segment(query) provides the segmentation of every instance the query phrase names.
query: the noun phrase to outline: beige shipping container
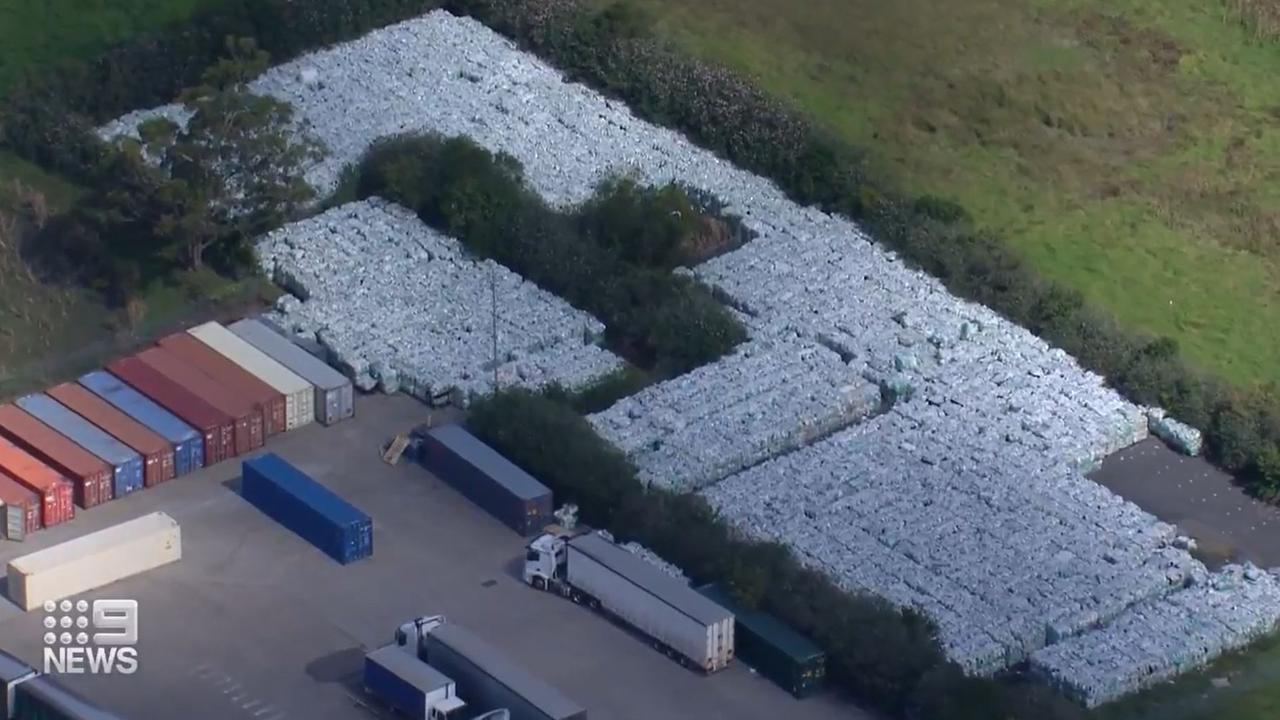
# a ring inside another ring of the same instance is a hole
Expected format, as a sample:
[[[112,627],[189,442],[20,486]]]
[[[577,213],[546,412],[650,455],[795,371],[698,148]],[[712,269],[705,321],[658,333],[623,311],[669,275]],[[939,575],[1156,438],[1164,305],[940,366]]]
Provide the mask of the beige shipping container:
[[[14,559],[8,565],[7,573],[9,598],[27,611],[39,607],[47,601],[56,601],[82,593],[178,560],[181,556],[180,530],[177,522],[165,513],[156,512]]]
[[[216,322],[210,322],[188,330],[191,335],[284,395],[286,404],[286,430],[291,430],[314,421],[315,416],[314,405],[315,389],[311,384],[260,350]]]

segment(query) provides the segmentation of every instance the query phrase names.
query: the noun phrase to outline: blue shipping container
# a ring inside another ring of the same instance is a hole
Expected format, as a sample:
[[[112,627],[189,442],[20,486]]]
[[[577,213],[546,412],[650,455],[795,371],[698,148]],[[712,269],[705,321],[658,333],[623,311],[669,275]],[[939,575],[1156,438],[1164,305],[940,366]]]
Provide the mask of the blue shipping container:
[[[367,515],[274,453],[269,453],[243,462],[241,493],[247,501],[339,562],[345,564],[372,555],[372,521]]]
[[[183,475],[201,468],[204,464],[204,447],[201,433],[164,408],[107,372],[99,369],[78,378],[80,384],[127,415],[149,428],[172,444],[175,456],[175,475]]]
[[[25,396],[15,401],[20,408],[113,467],[113,483],[114,497],[119,498],[144,487],[144,460],[141,455],[48,396],[40,393]]]

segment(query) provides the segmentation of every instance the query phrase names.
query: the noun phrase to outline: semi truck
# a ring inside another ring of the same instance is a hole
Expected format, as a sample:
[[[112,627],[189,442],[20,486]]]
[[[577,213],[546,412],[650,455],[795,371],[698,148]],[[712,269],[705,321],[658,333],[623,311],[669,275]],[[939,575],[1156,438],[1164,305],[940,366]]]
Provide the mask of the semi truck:
[[[555,688],[530,673],[487,642],[457,623],[448,623],[442,615],[420,617],[401,625],[395,633],[395,644],[408,654],[442,672],[456,682],[457,693],[473,710],[490,712],[504,709],[508,711],[510,720],[586,720],[586,711]]]
[[[552,527],[527,545],[523,576],[526,583],[537,589],[556,593],[596,610],[649,638],[652,645],[683,665],[709,673],[723,669],[732,661],[734,654],[734,617],[731,612],[677,580],[663,573],[613,542],[611,538],[598,532],[564,530]]]

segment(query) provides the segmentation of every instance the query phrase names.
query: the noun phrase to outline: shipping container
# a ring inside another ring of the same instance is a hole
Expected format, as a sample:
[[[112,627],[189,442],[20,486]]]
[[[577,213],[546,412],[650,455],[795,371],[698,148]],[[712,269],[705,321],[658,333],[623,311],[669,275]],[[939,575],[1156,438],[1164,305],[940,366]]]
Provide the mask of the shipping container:
[[[50,600],[56,601],[101,587],[181,559],[181,539],[178,523],[165,513],[155,512],[44,549],[9,561],[7,573],[9,597],[22,608],[30,610]]]
[[[724,669],[734,657],[734,620],[731,612],[702,596],[687,585],[669,576],[597,533],[587,533],[567,542],[566,579],[583,602],[604,611],[659,643],[666,650],[675,652],[688,664],[708,672]]]
[[[426,640],[426,661],[455,681],[458,695],[465,700],[472,711],[477,713],[502,708],[509,709],[512,720],[585,720],[587,715],[585,710],[558,690],[514,662],[487,642],[464,627],[447,622],[430,630]]]
[[[233,419],[233,445],[235,454],[239,455],[261,447],[264,440],[262,429],[262,414],[252,401],[215,380],[202,370],[185,360],[174,355],[166,349],[155,347],[137,354],[137,358],[197,395],[208,403]]]
[[[316,420],[326,426],[354,416],[354,391],[350,380],[321,360],[299,347],[283,335],[253,319],[245,319],[229,325],[228,329],[308,382],[315,388],[314,407]]]
[[[345,564],[370,556],[373,552],[372,522],[369,516],[277,455],[270,453],[243,462],[241,491],[244,498],[272,518],[339,562]]]
[[[180,476],[201,468],[204,464],[204,439],[201,432],[141,393],[106,371],[98,370],[79,377],[79,385],[165,440],[171,448],[173,461],[173,476]]]
[[[204,467],[234,456],[234,420],[197,395],[140,360],[135,356],[115,360],[106,367],[111,374],[151,400],[163,407],[197,430],[203,443],[202,458]]]
[[[48,527],[74,519],[73,492],[73,482],[8,439],[0,438],[0,470],[23,487],[35,493],[39,499],[39,518],[41,527]]]
[[[470,709],[456,696],[454,682],[438,670],[392,644],[367,653],[365,659],[362,682],[365,690],[383,704],[413,720],[463,720],[472,716]]]
[[[308,382],[263,352],[218,323],[210,322],[188,330],[190,334],[219,353],[254,375],[283,395],[285,402],[285,430],[291,430],[315,421],[315,388]]]
[[[17,686],[23,682],[37,676],[37,671],[19,658],[4,651],[0,650],[0,687],[3,691],[3,707],[5,711],[2,717],[6,720],[15,716],[15,691]]]
[[[825,682],[826,670],[826,653],[813,642],[769,614],[759,610],[747,610],[722,588],[712,583],[696,588],[697,592],[733,613],[735,620],[735,652],[739,659],[798,698],[804,698],[819,690]]]
[[[113,497],[122,497],[143,487],[144,459],[137,453],[45,394],[37,393],[21,397],[15,402],[20,408],[109,465],[113,474]]]
[[[215,381],[251,403],[262,417],[264,439],[285,430],[285,398],[282,394],[187,332],[167,336],[158,341],[158,345],[180,359],[199,369]]]
[[[215,380],[199,367],[163,348],[155,347],[137,354],[138,358],[163,374],[179,383],[233,419],[233,445],[235,454],[240,455],[261,447],[264,442],[262,413],[252,400]]]
[[[425,468],[518,533],[527,535],[540,530],[553,520],[552,492],[524,471],[458,425],[446,425],[426,431],[421,436],[420,461]]]
[[[16,541],[24,540],[26,536],[41,528],[41,504],[39,495],[19,482],[7,472],[0,470],[0,503],[3,507],[3,523],[0,527],[0,538]]]
[[[106,711],[85,698],[71,691],[48,675],[40,675],[17,684],[15,691],[13,720],[122,720],[119,716]]]
[[[48,389],[46,394],[81,417],[139,454],[143,461],[143,482],[148,488],[175,476],[174,448],[168,441],[97,396],[79,384],[65,383]]]
[[[51,497],[45,491],[46,486],[59,492],[52,484],[54,479],[64,481],[69,500],[87,509],[112,498],[112,471],[107,464],[13,405],[2,405],[0,409],[0,435],[22,450],[22,454],[14,454],[8,466],[0,459],[0,467],[20,482],[42,495],[42,524],[48,528]],[[59,503],[52,517],[70,520],[75,511],[70,507],[63,509]]]

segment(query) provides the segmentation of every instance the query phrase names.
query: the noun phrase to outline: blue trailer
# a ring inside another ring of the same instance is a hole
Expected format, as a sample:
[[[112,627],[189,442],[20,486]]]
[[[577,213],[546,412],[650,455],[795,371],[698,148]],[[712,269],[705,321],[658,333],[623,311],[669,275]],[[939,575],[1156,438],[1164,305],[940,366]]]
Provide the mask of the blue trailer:
[[[364,690],[383,704],[413,720],[459,720],[464,717],[466,704],[455,695],[455,683],[442,673],[416,658],[396,645],[392,644],[366,654],[363,676]]]
[[[19,398],[15,403],[23,410],[105,462],[112,467],[114,497],[119,498],[142,488],[144,484],[144,457],[110,435],[43,393],[36,393]]]
[[[243,462],[241,494],[248,502],[340,563],[346,564],[372,555],[372,522],[370,517],[274,453],[269,453]]]
[[[204,467],[203,440],[201,433],[147,397],[106,371],[97,370],[80,377],[78,383],[135,420],[146,426],[172,444],[174,451],[175,475],[180,476]]]
[[[448,425],[420,432],[415,430],[415,436],[421,441],[419,460],[425,468],[521,535],[527,535],[539,531],[553,521],[551,490],[458,425]]]

